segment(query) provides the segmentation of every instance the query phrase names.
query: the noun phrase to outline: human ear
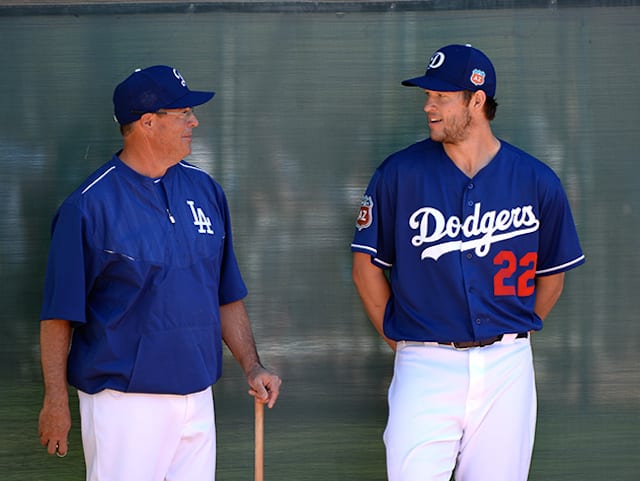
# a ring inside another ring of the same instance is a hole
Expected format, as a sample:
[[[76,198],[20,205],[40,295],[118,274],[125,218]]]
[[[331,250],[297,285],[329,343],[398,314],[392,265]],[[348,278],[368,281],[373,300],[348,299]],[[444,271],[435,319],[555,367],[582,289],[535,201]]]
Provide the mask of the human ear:
[[[152,125],[153,114],[151,113],[146,113],[141,116],[140,121],[141,125],[148,128]]]
[[[476,107],[482,107],[486,101],[486,94],[483,90],[479,90],[474,93],[473,98],[473,106]]]

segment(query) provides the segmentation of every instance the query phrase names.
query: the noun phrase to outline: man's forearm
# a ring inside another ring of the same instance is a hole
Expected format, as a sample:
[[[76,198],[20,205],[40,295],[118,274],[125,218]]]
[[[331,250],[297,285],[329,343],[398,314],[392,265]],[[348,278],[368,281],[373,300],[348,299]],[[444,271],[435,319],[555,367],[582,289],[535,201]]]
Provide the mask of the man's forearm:
[[[40,347],[41,361],[45,390],[45,396],[49,395],[53,396],[63,394],[67,397],[67,363],[68,355],[71,339],[71,326],[69,321],[55,319],[41,321],[40,332]]]
[[[225,343],[246,374],[252,369],[261,365],[248,315],[245,307],[243,301],[237,301],[232,303],[220,306],[222,337]]]

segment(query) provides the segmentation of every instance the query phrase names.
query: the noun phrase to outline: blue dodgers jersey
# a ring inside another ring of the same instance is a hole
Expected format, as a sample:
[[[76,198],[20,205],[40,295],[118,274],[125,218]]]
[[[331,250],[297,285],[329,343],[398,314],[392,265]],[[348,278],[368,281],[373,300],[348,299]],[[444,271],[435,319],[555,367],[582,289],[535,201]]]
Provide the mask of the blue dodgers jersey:
[[[161,179],[149,179],[130,169],[116,155],[63,202],[54,219],[41,319],[63,319],[72,321],[74,328],[68,363],[68,377],[70,384],[87,393],[95,393],[107,388],[126,392],[184,394],[200,391],[213,384],[221,376],[222,350],[219,305],[242,299],[247,292],[234,255],[227,201],[221,188],[207,173],[183,161],[169,169]]]
[[[384,334],[394,340],[457,342],[486,339],[504,333],[515,333],[541,329],[542,321],[534,312],[534,277],[564,272],[583,263],[584,259],[568,202],[560,181],[553,171],[543,163],[504,141],[496,157],[470,180],[445,154],[442,144],[426,139],[390,156],[376,170],[362,199],[351,250],[371,255],[373,264],[390,271],[391,298],[385,310]]]

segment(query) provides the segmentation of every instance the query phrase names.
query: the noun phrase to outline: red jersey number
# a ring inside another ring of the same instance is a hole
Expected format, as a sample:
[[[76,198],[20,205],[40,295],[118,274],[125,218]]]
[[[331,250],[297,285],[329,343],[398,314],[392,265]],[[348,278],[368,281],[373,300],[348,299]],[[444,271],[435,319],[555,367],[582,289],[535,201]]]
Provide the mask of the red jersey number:
[[[502,266],[494,277],[494,296],[512,296],[516,295],[522,297],[533,295],[535,288],[534,282],[537,260],[537,253],[533,252],[527,253],[518,260],[515,254],[511,251],[500,251],[493,259],[494,265]]]

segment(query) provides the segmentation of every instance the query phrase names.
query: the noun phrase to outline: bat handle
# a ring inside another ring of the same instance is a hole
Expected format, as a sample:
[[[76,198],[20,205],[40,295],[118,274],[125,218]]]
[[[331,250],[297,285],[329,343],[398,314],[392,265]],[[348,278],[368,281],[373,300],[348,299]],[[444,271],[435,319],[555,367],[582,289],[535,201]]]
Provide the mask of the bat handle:
[[[255,403],[255,481],[264,481],[264,404],[260,402],[256,398]]]

